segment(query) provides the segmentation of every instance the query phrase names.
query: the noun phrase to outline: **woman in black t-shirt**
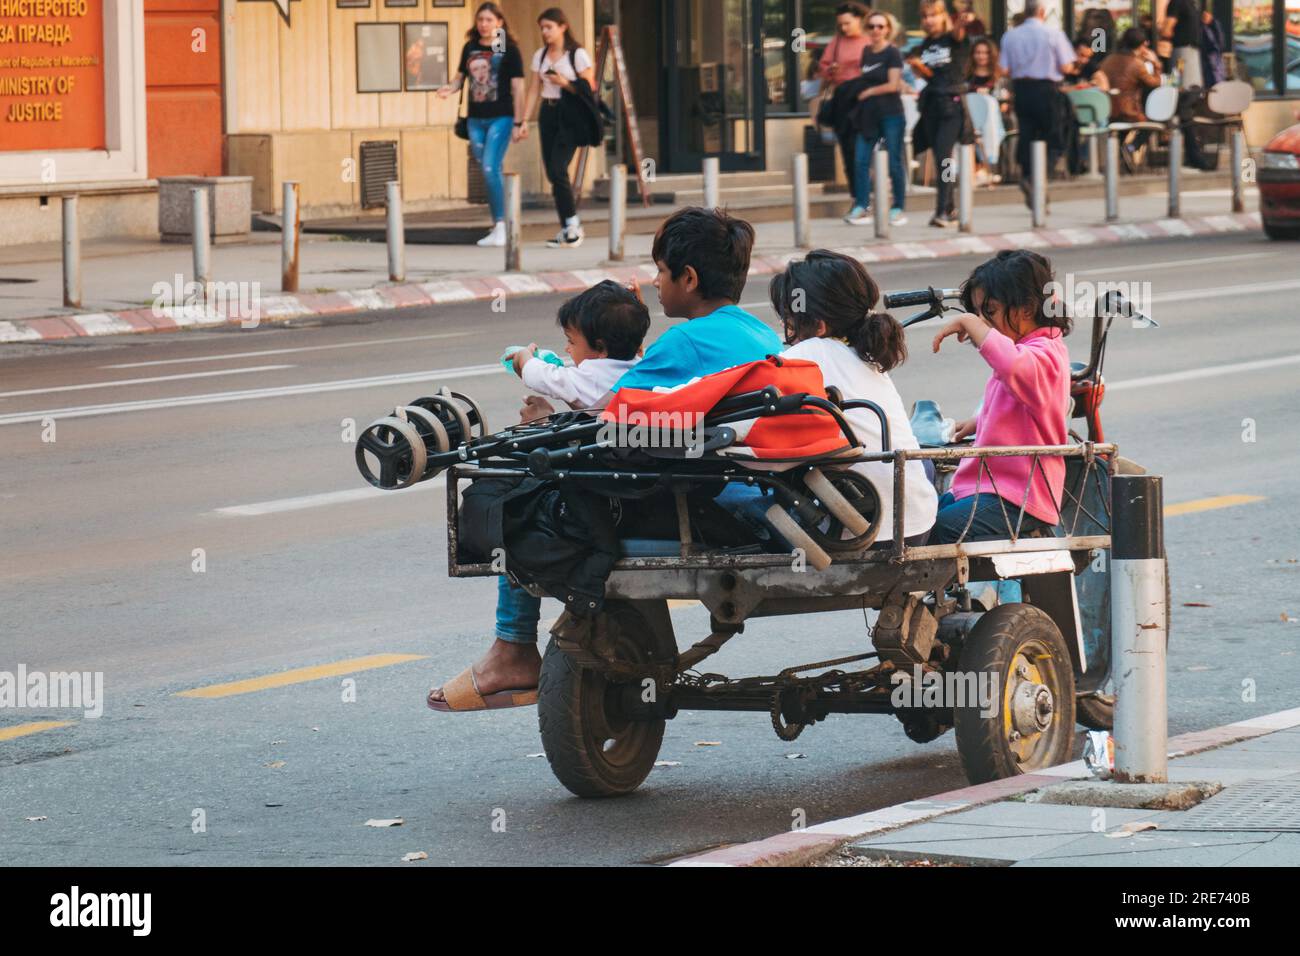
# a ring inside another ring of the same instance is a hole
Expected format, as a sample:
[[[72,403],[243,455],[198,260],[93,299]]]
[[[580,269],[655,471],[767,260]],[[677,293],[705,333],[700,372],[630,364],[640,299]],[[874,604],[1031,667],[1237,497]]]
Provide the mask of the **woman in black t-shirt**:
[[[455,82],[438,90],[439,96],[445,98],[461,91],[468,81],[468,131],[472,153],[482,169],[494,223],[493,230],[477,243],[481,246],[505,246],[503,161],[510,144],[518,140],[523,127],[524,93],[524,67],[518,44],[510,32],[503,12],[496,2],[484,2],[477,8],[474,27],[467,33]]]
[[[945,164],[957,142],[971,142],[964,103],[966,68],[971,45],[966,33],[966,22],[974,16],[968,10],[955,25],[949,15],[944,0],[923,0],[921,7],[922,25],[926,32],[925,39],[908,62],[916,74],[927,81],[918,101],[920,116],[912,137],[915,153],[931,150],[936,173],[936,212],[929,225],[946,228],[955,226],[953,177],[946,174]]]
[[[904,210],[906,175],[904,159],[905,116],[901,98],[903,60],[898,48],[892,45],[892,25],[884,12],[874,11],[867,18],[868,45],[863,52],[859,75],[849,82],[854,84],[857,105],[852,119],[858,136],[855,146],[855,205],[845,220],[855,225],[865,225],[872,221],[868,212],[872,198],[872,152],[878,142],[887,151],[893,199],[891,209],[874,209],[874,215],[887,215],[892,225],[905,224]]]

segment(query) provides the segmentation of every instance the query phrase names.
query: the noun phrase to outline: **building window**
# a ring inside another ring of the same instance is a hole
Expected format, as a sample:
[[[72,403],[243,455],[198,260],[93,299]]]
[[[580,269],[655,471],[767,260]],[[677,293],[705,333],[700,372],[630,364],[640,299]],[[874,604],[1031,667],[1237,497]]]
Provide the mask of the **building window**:
[[[1273,0],[1235,0],[1233,10],[1233,50],[1239,65],[1239,72],[1255,89],[1257,93],[1271,93],[1276,91],[1274,39],[1273,32]]]
[[[1284,15],[1280,41],[1283,50],[1284,74],[1284,84],[1287,95],[1295,95],[1300,93],[1300,0],[1285,0]]]

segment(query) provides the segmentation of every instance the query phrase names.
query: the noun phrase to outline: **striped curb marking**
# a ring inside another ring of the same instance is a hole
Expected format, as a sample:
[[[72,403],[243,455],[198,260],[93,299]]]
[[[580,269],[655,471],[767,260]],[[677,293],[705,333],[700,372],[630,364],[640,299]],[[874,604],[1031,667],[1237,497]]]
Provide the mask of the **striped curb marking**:
[[[488,300],[500,297],[575,293],[609,278],[623,283],[635,278],[648,283],[656,274],[652,264],[599,269],[478,276],[454,280],[379,286],[367,289],[268,296],[260,301],[260,324],[315,315],[331,315]],[[1007,248],[1073,248],[1157,238],[1187,237],[1256,231],[1262,226],[1258,212],[1119,225],[1063,228],[836,248],[869,264],[987,254]],[[172,307],[0,321],[0,343],[51,341],[79,337],[239,325],[242,318],[184,307]],[[803,253],[756,254],[751,263],[750,276],[770,275],[783,270],[787,262]]]

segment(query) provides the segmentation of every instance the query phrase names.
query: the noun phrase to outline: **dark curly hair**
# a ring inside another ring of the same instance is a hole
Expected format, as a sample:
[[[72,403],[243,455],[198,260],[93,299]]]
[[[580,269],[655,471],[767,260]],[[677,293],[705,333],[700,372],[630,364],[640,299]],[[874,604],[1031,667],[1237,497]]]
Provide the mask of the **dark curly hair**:
[[[824,322],[830,337],[844,340],[864,362],[871,362],[886,372],[901,365],[907,356],[905,331],[889,313],[872,311],[880,297],[878,285],[859,261],[847,255],[823,249],[810,252],[804,259],[789,262],[784,272],[773,277],[768,288],[772,306],[784,323],[787,344],[817,335],[818,322]]]
[[[1029,308],[1037,326],[1059,328],[1065,336],[1073,330],[1073,321],[1065,308],[1048,308],[1055,284],[1055,277],[1050,261],[1040,254],[1029,250],[1002,250],[992,258],[976,267],[961,286],[961,304],[968,311],[988,319],[992,313],[991,304],[1001,304],[1007,313],[1020,308]],[[974,294],[977,289],[983,292],[982,309],[975,309]]]

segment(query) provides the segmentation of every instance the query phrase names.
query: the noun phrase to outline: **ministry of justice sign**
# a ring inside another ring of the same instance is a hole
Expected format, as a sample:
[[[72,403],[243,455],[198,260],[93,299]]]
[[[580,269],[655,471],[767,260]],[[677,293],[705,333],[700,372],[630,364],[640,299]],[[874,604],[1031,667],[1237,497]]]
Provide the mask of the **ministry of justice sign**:
[[[102,0],[0,0],[0,151],[92,150],[105,148],[104,19]]]

